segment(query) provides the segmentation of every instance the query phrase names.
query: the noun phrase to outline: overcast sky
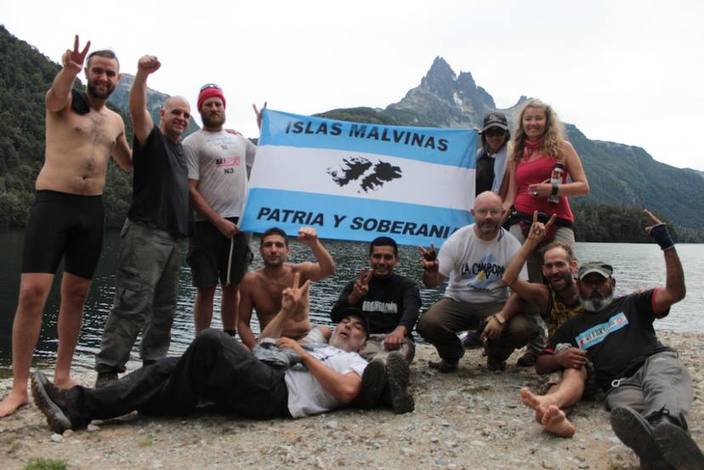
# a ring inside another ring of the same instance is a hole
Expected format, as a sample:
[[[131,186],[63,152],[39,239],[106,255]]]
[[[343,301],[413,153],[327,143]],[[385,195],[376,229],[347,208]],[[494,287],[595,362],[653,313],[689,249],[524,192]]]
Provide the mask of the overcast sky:
[[[700,0],[641,1],[439,1],[267,1],[137,1],[72,3],[67,1],[1,0],[0,21],[15,36],[31,44],[57,63],[65,49],[73,45],[73,34],[92,41],[93,48],[113,48],[119,56],[123,72],[134,73],[139,56],[149,53],[159,56],[163,67],[151,77],[148,85],[165,93],[183,95],[194,103],[200,86],[208,81],[222,85],[227,99],[228,125],[256,138],[258,134],[250,104],[267,102],[272,109],[308,115],[335,108],[358,106],[384,107],[401,99],[410,88],[416,87],[436,56],[444,57],[456,73],[467,70],[494,98],[498,107],[509,107],[522,95],[538,97],[553,105],[563,120],[577,125],[590,139],[608,140],[643,147],[657,160],[676,166],[704,170],[704,147],[695,138],[704,123],[704,2]]]

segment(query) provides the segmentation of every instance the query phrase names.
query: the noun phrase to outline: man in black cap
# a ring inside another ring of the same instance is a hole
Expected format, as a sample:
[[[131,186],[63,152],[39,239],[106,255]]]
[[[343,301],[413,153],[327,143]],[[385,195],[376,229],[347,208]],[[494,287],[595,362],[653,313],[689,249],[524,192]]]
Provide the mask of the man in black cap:
[[[595,380],[606,395],[606,406],[611,412],[611,424],[617,436],[639,456],[641,464],[653,468],[704,468],[704,455],[688,433],[686,417],[692,402],[691,378],[675,351],[658,342],[653,326],[654,320],[665,317],[671,306],[685,297],[684,273],[672,239],[663,223],[651,213],[644,210],[652,225],[646,229],[663,251],[666,265],[666,284],[664,288],[657,288],[617,298],[613,297],[615,283],[612,266],[601,262],[584,263],[578,271],[578,286],[585,313],[568,319],[555,333],[550,340],[551,351],[539,357],[535,369],[541,374],[563,369],[583,370],[588,362],[593,365]],[[550,395],[538,396],[528,393],[523,389],[522,400],[541,414],[546,430],[560,434],[571,425]],[[583,388],[575,389],[572,404],[580,398]],[[582,372],[583,382],[588,374]],[[561,348],[560,353],[550,353]]]
[[[94,419],[110,419],[136,410],[147,415],[185,416],[195,411],[200,401],[210,401],[222,413],[251,419],[294,418],[323,413],[345,405],[355,398],[361,387],[361,377],[368,363],[357,353],[364,347],[368,333],[365,318],[349,313],[339,321],[329,342],[305,348],[291,338],[277,337],[277,345],[281,348],[289,348],[299,355],[306,370],[280,368],[258,359],[249,349],[224,332],[211,329],[204,330],[180,358],[165,358],[138,370],[100,389],[91,389],[79,386],[66,390],[57,389],[40,371],[32,375],[32,392],[38,407],[46,417],[51,430],[57,433],[84,427]],[[283,290],[281,311],[271,323],[283,325],[285,318],[308,306],[309,280],[299,287],[301,276],[295,275],[292,287]],[[271,338],[282,332],[283,328],[269,327]]]
[[[482,147],[477,150],[476,159],[476,191],[476,195],[486,191],[491,191],[500,195],[504,199],[508,184],[504,184],[507,159],[506,145],[510,137],[507,119],[503,113],[493,112],[485,116],[482,129],[480,131]]]

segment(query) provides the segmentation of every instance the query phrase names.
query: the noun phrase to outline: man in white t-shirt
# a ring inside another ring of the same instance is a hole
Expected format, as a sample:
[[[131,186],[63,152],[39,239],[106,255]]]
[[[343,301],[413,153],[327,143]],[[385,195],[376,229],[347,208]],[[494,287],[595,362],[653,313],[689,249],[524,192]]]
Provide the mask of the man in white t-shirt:
[[[368,334],[365,318],[350,313],[337,324],[328,344],[313,345],[305,348],[291,338],[279,337],[276,344],[281,348],[290,348],[299,354],[307,370],[282,369],[261,361],[246,347],[224,332],[208,329],[196,338],[181,358],[166,358],[138,370],[103,388],[96,390],[78,386],[68,390],[59,390],[40,371],[32,375],[32,392],[38,407],[45,415],[52,431],[62,433],[67,429],[78,429],[86,426],[94,419],[107,419],[123,415],[136,410],[147,415],[184,416],[194,411],[200,401],[213,402],[218,410],[226,414],[252,419],[268,419],[280,417],[300,417],[323,413],[348,404],[357,396],[361,387],[363,373],[367,363],[358,353],[365,345]],[[308,305],[309,280],[299,288],[300,275],[296,275],[291,288],[284,290],[278,332],[282,331],[285,318]],[[272,324],[267,331],[277,329]]]
[[[463,330],[479,328],[484,323],[482,337],[486,340],[487,366],[490,370],[504,370],[506,360],[513,350],[524,345],[539,333],[537,324],[525,315],[519,313],[521,302],[515,294],[509,296],[509,291],[502,281],[502,275],[511,259],[520,247],[520,243],[500,225],[503,219],[502,200],[497,194],[487,191],[476,196],[471,212],[476,222],[458,230],[447,239],[436,256],[435,249],[421,249],[421,262],[424,268],[423,281],[426,287],[435,287],[448,280],[447,287],[443,298],[434,304],[420,319],[417,330],[423,338],[435,346],[440,356],[440,361],[429,364],[444,373],[457,370],[459,359],[464,355],[464,349],[456,333]],[[527,279],[525,266],[519,277]]]
[[[213,299],[218,282],[222,287],[221,315],[224,332],[235,335],[238,302],[237,297],[239,283],[246,271],[251,258],[248,234],[239,231],[237,224],[241,215],[248,188],[248,175],[254,161],[256,146],[242,136],[224,130],[226,101],[222,91],[216,84],[206,84],[200,91],[197,104],[204,128],[188,136],[183,143],[187,156],[190,199],[195,212],[195,225],[189,246],[188,261],[192,271],[194,285],[197,289],[194,317],[196,334],[210,326],[213,310]]]

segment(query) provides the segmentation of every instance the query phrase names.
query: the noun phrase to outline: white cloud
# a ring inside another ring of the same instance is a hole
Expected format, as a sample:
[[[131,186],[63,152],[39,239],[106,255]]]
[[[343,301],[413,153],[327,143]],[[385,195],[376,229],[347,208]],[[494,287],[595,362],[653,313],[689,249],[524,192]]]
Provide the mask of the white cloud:
[[[704,169],[704,151],[693,141],[704,99],[704,31],[704,4],[696,0],[674,0],[666,3],[647,0],[572,2],[537,0],[531,2],[421,1],[390,2],[359,0],[354,2],[286,1],[232,2],[206,1],[125,1],[113,4],[109,13],[93,4],[70,8],[61,2],[4,0],[0,20],[12,34],[32,44],[56,62],[77,32],[100,48],[113,47],[121,58],[123,71],[134,73],[137,59],[144,53],[159,55],[164,68],[150,78],[150,86],[171,94],[182,94],[194,102],[200,84],[212,81],[223,85],[227,94],[229,124],[249,135],[258,135],[250,103],[268,101],[273,108],[304,114],[359,105],[382,107],[398,100],[419,81],[437,55],[443,56],[456,71],[471,71],[477,83],[493,95],[499,107],[512,106],[521,94],[539,97],[553,104],[564,120],[576,124],[589,138],[614,141],[643,147],[662,163]]]

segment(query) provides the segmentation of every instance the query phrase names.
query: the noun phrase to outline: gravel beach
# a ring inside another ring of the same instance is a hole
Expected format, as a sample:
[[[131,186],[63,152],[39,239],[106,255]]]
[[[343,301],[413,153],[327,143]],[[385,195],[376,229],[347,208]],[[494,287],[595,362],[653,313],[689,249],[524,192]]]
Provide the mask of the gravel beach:
[[[612,434],[606,412],[599,401],[580,402],[569,414],[578,429],[573,439],[561,439],[545,434],[533,420],[532,412],[521,404],[518,392],[524,385],[538,390],[543,381],[530,369],[519,369],[514,365],[521,352],[514,353],[505,372],[488,372],[480,350],[467,351],[456,374],[441,374],[427,367],[428,360],[436,358],[435,349],[421,344],[411,370],[411,386],[416,402],[416,412],[397,416],[386,410],[366,411],[347,409],[298,420],[251,421],[202,414],[185,419],[149,418],[133,414],[114,420],[93,422],[86,431],[67,432],[62,436],[52,434],[40,412],[31,404],[12,416],[0,420],[0,469],[23,468],[33,457],[63,460],[70,469],[95,469],[248,468],[257,469],[299,468],[364,468],[407,469],[411,468],[486,469],[514,468],[531,469],[638,469],[638,458]],[[691,435],[704,448],[704,376],[701,365],[704,361],[704,334],[658,332],[662,342],[678,349],[693,378],[694,401],[689,420]],[[84,383],[93,384],[94,374],[88,372],[77,377]],[[10,378],[0,381],[0,395],[4,396],[10,386]]]

